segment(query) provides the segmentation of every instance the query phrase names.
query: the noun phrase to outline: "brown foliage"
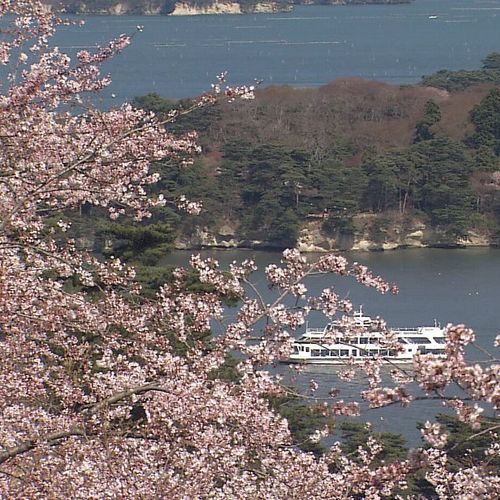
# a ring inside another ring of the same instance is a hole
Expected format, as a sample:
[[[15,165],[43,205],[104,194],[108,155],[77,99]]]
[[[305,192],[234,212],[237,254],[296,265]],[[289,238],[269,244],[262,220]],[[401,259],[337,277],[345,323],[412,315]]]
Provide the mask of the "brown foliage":
[[[461,140],[472,128],[468,120],[469,111],[487,94],[490,87],[486,85],[473,87],[465,91],[451,94],[445,91],[430,87],[412,86],[398,86],[385,83],[354,78],[337,79],[317,89],[294,88],[289,86],[272,86],[260,89],[254,102],[223,106],[222,120],[208,134],[220,145],[226,140],[239,138],[255,142],[278,143],[310,150],[325,149],[335,140],[341,138],[352,144],[355,150],[361,153],[368,150],[378,152],[409,145],[413,141],[416,123],[422,119],[425,103],[432,98],[441,108],[442,120],[436,127],[436,133]]]
[[[455,139],[460,140],[473,132],[474,128],[468,119],[471,109],[483,99],[494,86],[485,84],[471,87],[463,91],[450,94],[449,98],[437,101],[440,107],[442,116],[441,121],[436,128],[438,132]]]

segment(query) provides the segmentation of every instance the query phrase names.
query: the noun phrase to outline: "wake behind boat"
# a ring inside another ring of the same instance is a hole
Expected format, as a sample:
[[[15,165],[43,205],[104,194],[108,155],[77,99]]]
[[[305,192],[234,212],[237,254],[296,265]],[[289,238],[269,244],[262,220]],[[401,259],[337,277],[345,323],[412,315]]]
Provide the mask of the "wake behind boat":
[[[445,342],[444,329],[435,322],[434,326],[427,326],[403,328],[394,328],[384,331],[380,326],[380,322],[364,315],[361,308],[353,314],[353,327],[346,332],[340,320],[334,321],[323,328],[312,328],[306,327],[305,333],[298,339],[293,342],[293,351],[287,362],[292,363],[323,364],[344,364],[351,359],[357,362],[362,362],[368,358],[377,356],[395,363],[410,363],[416,353],[444,355],[445,351]],[[390,336],[393,340],[392,345],[388,345],[387,340]]]

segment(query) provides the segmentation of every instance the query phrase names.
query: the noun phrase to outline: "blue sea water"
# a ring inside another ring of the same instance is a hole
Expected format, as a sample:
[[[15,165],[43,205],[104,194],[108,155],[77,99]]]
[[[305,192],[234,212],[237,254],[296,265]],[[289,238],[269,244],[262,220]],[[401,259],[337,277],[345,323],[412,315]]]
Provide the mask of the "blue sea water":
[[[480,67],[482,59],[491,52],[500,50],[500,0],[414,0],[412,4],[400,5],[346,6],[302,6],[289,13],[171,17],[115,16],[88,16],[84,27],[63,27],[56,36],[55,43],[70,53],[84,47],[90,48],[122,33],[134,33],[138,25],[144,26],[144,31],[136,33],[131,46],[104,67],[104,72],[112,74],[113,84],[103,95],[104,106],[129,100],[134,96],[154,91],[166,97],[179,98],[197,95],[209,89],[218,72],[228,71],[230,84],[252,83],[256,79],[262,79],[264,84],[288,84],[296,86],[319,86],[339,77],[359,77],[399,84],[417,83],[423,75],[442,69],[472,69]]]

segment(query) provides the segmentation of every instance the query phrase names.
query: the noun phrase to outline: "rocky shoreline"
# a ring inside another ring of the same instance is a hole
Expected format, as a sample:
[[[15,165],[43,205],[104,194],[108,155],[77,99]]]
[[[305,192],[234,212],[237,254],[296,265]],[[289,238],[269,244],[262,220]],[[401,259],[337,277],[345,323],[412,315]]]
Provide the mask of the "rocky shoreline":
[[[357,230],[352,233],[344,233],[340,231],[335,231],[331,234],[325,234],[320,221],[314,221],[310,222],[302,228],[296,246],[301,252],[312,253],[336,251],[385,251],[410,248],[451,248],[486,247],[500,247],[500,240],[484,230],[470,230],[466,236],[458,237],[428,226],[420,221],[415,221],[409,226],[405,226],[396,224],[391,226],[390,230],[381,230],[374,238],[372,225],[374,214],[360,214],[357,218],[356,222]],[[205,248],[222,249],[281,249],[282,246],[263,240],[252,240],[238,238],[236,229],[229,224],[223,224],[216,231],[198,226],[189,236],[185,235],[178,236],[174,242],[174,248],[178,250],[193,250]]]
[[[160,15],[177,16],[232,14],[291,12],[296,5],[362,5],[407,4],[414,0],[266,0],[245,2],[230,0],[212,0],[202,1],[182,0],[178,1],[174,0],[118,0],[114,2],[108,2],[97,0],[86,2],[82,0],[67,0],[62,2],[53,0],[42,0],[48,12],[64,12],[70,14],[101,15],[137,15],[156,16]]]
[[[293,7],[291,5],[281,4],[278,2],[259,2],[254,4],[248,11],[240,4],[236,2],[226,1],[216,1],[210,4],[203,6],[196,6],[187,1],[185,2],[176,2],[174,10],[167,15],[176,16],[203,15],[226,14],[262,13],[269,13],[291,11]]]

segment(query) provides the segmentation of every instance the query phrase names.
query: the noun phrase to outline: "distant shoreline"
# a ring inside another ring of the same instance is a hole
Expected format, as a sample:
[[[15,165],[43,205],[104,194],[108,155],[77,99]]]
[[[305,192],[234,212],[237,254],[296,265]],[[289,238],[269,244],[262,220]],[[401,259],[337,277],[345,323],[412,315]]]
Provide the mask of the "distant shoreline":
[[[253,0],[248,1],[236,0],[154,0],[150,1],[142,0],[135,1],[129,0],[118,0],[111,4],[97,0],[84,2],[79,0],[68,0],[60,2],[53,0],[42,0],[46,7],[48,12],[64,13],[74,15],[108,15],[113,16],[134,15],[157,16],[184,16],[207,15],[275,13],[293,11],[296,6],[341,6],[354,5],[358,6],[373,5],[399,5],[410,4],[414,0],[329,0],[325,1],[321,0]]]

